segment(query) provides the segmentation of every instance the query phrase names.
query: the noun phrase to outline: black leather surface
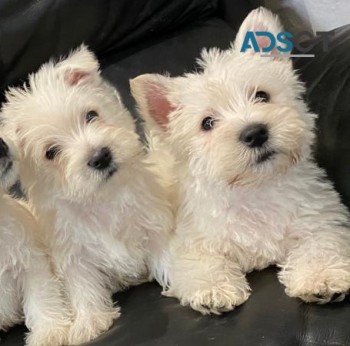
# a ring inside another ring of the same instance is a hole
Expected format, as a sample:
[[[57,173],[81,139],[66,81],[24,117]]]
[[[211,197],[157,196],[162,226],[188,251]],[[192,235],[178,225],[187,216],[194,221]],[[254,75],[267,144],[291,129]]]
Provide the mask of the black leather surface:
[[[306,98],[312,110],[319,115],[317,126],[317,141],[315,149],[316,157],[321,166],[325,167],[329,176],[342,196],[344,202],[350,208],[350,25],[337,29],[329,33],[329,44],[328,49],[324,51],[322,41],[318,42],[310,53],[315,54],[315,57],[310,59],[300,58],[295,61],[295,67],[300,70],[301,75],[307,86],[307,91]]]
[[[221,316],[204,316],[186,307],[180,306],[176,299],[161,297],[161,290],[157,285],[152,283],[133,288],[116,296],[122,310],[122,314],[110,331],[88,345],[103,346],[275,346],[345,346],[350,345],[350,333],[349,328],[350,308],[349,299],[343,303],[323,306],[308,305],[287,297],[284,293],[283,288],[277,281],[275,269],[271,268],[261,272],[255,272],[247,276],[254,292],[245,304],[233,311]],[[22,335],[24,327],[17,327],[3,337],[2,344],[6,346],[23,346]]]
[[[93,48],[101,58],[111,53],[132,51],[134,46],[143,42],[151,37],[161,36],[185,25],[209,16],[215,14],[218,4],[217,0],[86,0],[48,0],[44,1],[30,0],[0,0],[0,90],[9,84],[15,83],[21,78],[25,78],[28,72],[35,70],[50,57],[66,54],[69,50],[84,42]]]
[[[350,345],[350,298],[339,304],[322,306],[308,305],[287,297],[277,280],[275,269],[271,268],[262,272],[256,272],[248,275],[253,291],[249,301],[234,311],[219,317],[214,316],[204,317],[188,308],[181,307],[176,300],[161,296],[159,287],[155,284],[146,284],[116,295],[116,299],[122,308],[122,315],[111,330],[90,345],[103,346],[202,346],[210,345],[229,346],[303,346]],[[332,50],[325,55],[320,53],[313,59],[296,60],[296,65],[300,70],[309,87],[307,98],[312,108],[320,113],[317,155],[320,160],[328,169],[330,174],[337,181],[337,186],[349,202],[349,183],[349,154],[350,92],[349,77],[350,50],[349,44],[350,28],[339,30],[334,37]],[[177,75],[195,68],[194,62],[202,47],[216,46],[226,48],[235,35],[235,24],[232,16],[229,24],[215,16],[208,19],[199,19],[180,24],[175,31],[154,35],[148,40],[142,40],[136,45],[130,44],[122,49],[111,49],[108,54],[98,53],[102,60],[104,76],[117,86],[121,92],[125,102],[134,114],[133,103],[128,86],[128,79],[145,72],[167,72]],[[16,327],[6,334],[1,334],[1,346],[23,346],[24,327]],[[32,55],[27,65],[18,62],[22,69],[27,72],[41,61]],[[242,3],[237,9],[237,18],[243,17],[246,5]],[[45,54],[52,50],[53,55],[58,52],[57,48],[52,42]],[[19,73],[15,63],[15,72],[10,79]],[[230,8],[230,17],[234,12],[234,8]]]

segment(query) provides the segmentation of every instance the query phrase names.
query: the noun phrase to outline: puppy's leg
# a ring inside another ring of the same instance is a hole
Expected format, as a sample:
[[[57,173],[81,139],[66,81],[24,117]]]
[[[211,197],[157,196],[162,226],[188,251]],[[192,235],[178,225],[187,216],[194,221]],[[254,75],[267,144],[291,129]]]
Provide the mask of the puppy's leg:
[[[250,289],[246,279],[238,264],[231,259],[227,258],[223,255],[201,251],[184,251],[180,247],[173,258],[169,275],[170,279],[170,284],[169,288],[164,294],[168,296],[173,296],[178,298],[182,305],[190,305],[193,309],[205,314],[211,313],[218,314],[222,312],[229,311],[233,309],[247,300],[250,294]]]
[[[350,289],[350,230],[332,225],[327,229],[321,229],[311,234],[300,242],[299,245],[291,249],[279,274],[279,279],[286,287],[286,293],[292,297],[298,297],[307,302],[326,303],[332,301],[342,301]],[[313,225],[317,225],[316,219]]]
[[[64,279],[67,291],[73,311],[73,324],[71,327],[69,337],[69,344],[76,345],[87,342],[97,337],[102,333],[110,328],[114,319],[120,316],[119,308],[115,307],[111,297],[112,293],[110,288],[111,284],[105,274],[101,271],[92,263],[85,261],[76,259],[69,262],[65,267],[63,271]]]
[[[14,325],[23,322],[23,316],[20,298],[16,280],[14,277],[14,273],[8,270],[7,270],[0,274],[0,286],[1,290],[0,297],[0,330],[6,330]]]
[[[150,239],[148,246],[149,246],[148,266],[150,274],[150,280],[155,279],[163,288],[166,287],[169,281],[168,275],[169,267],[169,237],[170,231],[168,232],[153,234],[149,237]],[[163,224],[166,225],[166,223]]]
[[[62,296],[61,287],[57,279],[52,274],[47,257],[41,253],[33,253],[29,267],[23,274],[21,286],[23,290],[23,309],[25,317],[25,324],[30,331],[27,336],[27,346],[57,346],[67,344],[70,321],[70,317]]]

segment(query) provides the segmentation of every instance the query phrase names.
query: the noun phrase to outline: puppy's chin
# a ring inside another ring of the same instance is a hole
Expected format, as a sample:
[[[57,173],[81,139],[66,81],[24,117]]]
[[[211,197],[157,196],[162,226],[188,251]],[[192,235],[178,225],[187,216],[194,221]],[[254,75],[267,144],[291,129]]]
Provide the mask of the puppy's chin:
[[[251,164],[251,169],[259,171],[266,170],[273,173],[277,173],[280,171],[285,172],[289,168],[296,165],[301,161],[302,157],[300,151],[285,151],[277,149],[268,149],[266,150],[262,150],[256,154],[252,163]]]
[[[77,185],[70,184],[63,189],[57,189],[57,193],[53,194],[59,198],[59,200],[63,200],[79,204],[83,204],[95,202],[99,202],[108,201],[111,196],[112,198],[112,190],[115,193],[117,182],[116,173],[109,175],[111,176],[106,175],[100,178],[102,179],[92,181],[86,180],[85,182],[81,180],[81,184]]]
[[[247,166],[247,169],[239,173],[232,174],[232,178],[228,179],[229,187],[247,187],[260,186],[264,183],[285,175],[302,160],[301,154],[298,152],[286,152],[269,149],[257,153],[252,159]]]
[[[51,195],[62,201],[62,200],[77,204],[103,203],[115,199],[119,191],[128,184],[129,180],[133,178],[133,176],[129,170],[125,169],[121,166],[112,166],[102,171],[98,172],[89,177],[77,176],[71,176],[63,181],[57,181],[57,185],[55,185],[55,190]]]

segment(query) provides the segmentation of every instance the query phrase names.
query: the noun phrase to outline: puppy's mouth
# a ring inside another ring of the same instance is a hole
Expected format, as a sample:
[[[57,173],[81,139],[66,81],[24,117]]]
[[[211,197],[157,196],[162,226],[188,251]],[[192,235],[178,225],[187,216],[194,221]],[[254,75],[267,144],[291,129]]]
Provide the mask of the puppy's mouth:
[[[272,150],[268,150],[261,153],[259,153],[256,162],[257,165],[261,164],[271,160],[276,155],[276,151]]]
[[[105,174],[105,179],[108,180],[118,171],[118,166],[117,164],[113,164],[113,165],[106,169]]]

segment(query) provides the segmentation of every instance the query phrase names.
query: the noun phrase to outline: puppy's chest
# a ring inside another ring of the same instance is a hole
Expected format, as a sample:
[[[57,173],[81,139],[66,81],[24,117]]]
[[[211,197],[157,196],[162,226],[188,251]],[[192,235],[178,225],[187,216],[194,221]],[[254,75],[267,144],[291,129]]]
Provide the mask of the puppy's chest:
[[[290,213],[272,201],[263,201],[251,203],[249,201],[245,201],[241,203],[230,206],[223,210],[223,218],[227,232],[234,240],[249,243],[253,241],[262,242],[268,241],[269,239],[277,241],[282,240],[286,233],[290,219]]]
[[[229,196],[226,200],[219,202],[217,201],[216,205],[209,214],[212,225],[216,225],[223,238],[229,241],[233,241],[237,244],[248,247],[252,247],[263,246],[270,242],[280,242],[285,236],[288,230],[292,215],[292,211],[286,206],[286,201],[278,196],[263,194],[254,194],[238,193],[233,196]]]
[[[55,225],[54,234],[48,241],[50,242],[53,255],[59,264],[65,266],[67,257],[88,261],[101,270],[113,276],[117,273],[125,278],[131,273],[137,277],[142,276],[145,269],[144,261],[146,256],[142,231],[138,226],[136,215],[125,210],[125,215],[122,211],[120,206],[112,203],[89,206],[62,206],[55,211],[52,215],[52,221]]]
[[[58,238],[61,235],[68,236],[69,241],[78,244],[85,244],[91,246],[94,244],[99,247],[104,247],[109,248],[114,245],[122,243],[126,245],[130,243],[136,243],[142,240],[142,230],[139,226],[137,213],[133,208],[115,203],[97,204],[89,206],[79,207],[64,207],[56,210],[55,221]]]

